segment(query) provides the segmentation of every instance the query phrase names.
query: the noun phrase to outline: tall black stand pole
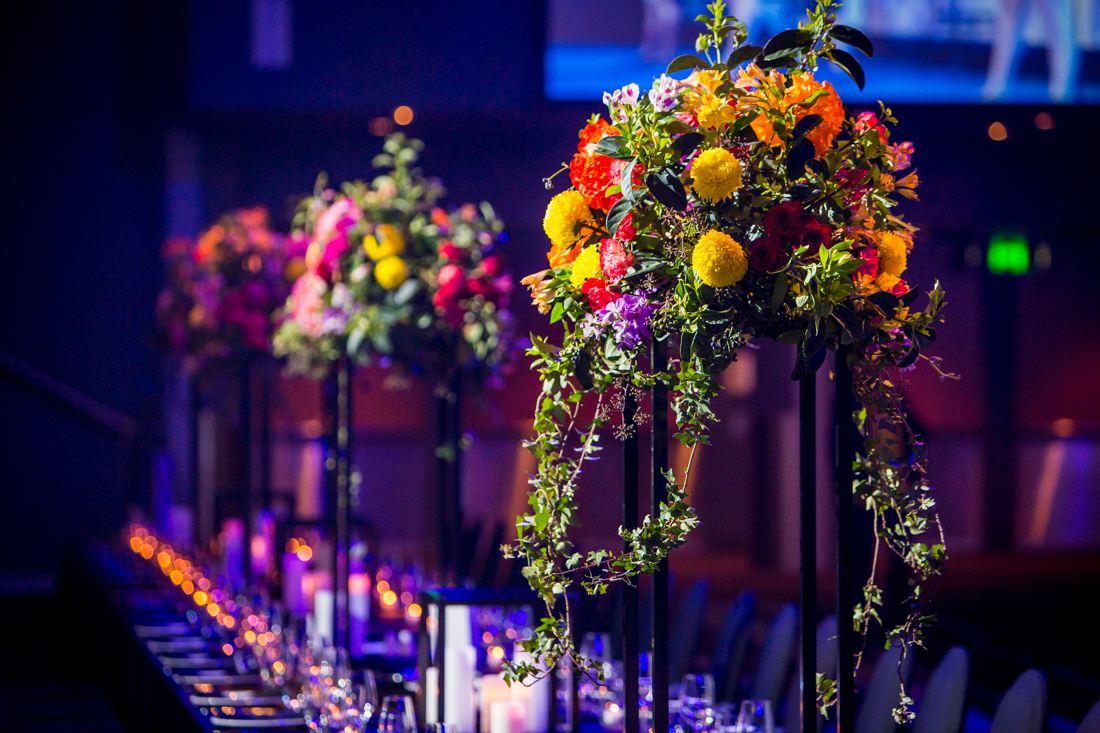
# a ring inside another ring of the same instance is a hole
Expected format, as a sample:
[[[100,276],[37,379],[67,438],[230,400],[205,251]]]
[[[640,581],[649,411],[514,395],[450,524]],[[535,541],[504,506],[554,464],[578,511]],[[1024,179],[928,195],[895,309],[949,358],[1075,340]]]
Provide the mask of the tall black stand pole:
[[[349,626],[349,607],[347,595],[349,561],[348,546],[350,523],[350,470],[349,457],[351,438],[351,369],[347,357],[343,356],[333,366],[333,372],[326,387],[327,408],[330,420],[330,440],[327,453],[329,525],[333,543],[330,567],[332,572],[334,605],[333,622],[333,642],[335,646],[347,646],[347,634]]]
[[[249,540],[255,529],[252,509],[252,463],[253,451],[252,428],[253,359],[250,353],[244,357],[241,365],[239,387],[239,447],[240,453],[238,501],[234,510],[241,513],[245,528],[245,546],[248,547]]]
[[[270,359],[265,359],[261,364],[260,424],[261,457],[260,474],[260,510],[272,510],[271,467],[271,395],[273,379],[273,365]]]
[[[625,584],[623,594],[623,685],[624,729],[626,733],[639,733],[639,678],[640,666],[639,593],[637,585]],[[623,528],[628,531],[638,527],[639,488],[639,440],[635,423],[637,403],[633,395],[628,392],[623,409],[623,427],[631,432],[624,442]],[[625,543],[624,549],[629,551],[629,543]]]
[[[202,546],[202,539],[203,523],[201,517],[202,510],[199,449],[202,381],[200,368],[196,368],[191,377],[189,399],[189,463],[192,515],[192,540],[196,547]]]
[[[854,694],[854,660],[855,642],[853,628],[854,605],[853,600],[854,575],[853,560],[854,504],[853,485],[854,438],[853,431],[853,390],[851,369],[848,363],[849,346],[839,346],[836,357],[836,390],[835,413],[836,435],[836,495],[837,605],[836,610],[838,622],[838,680],[837,711],[838,733],[853,733],[855,717]]]
[[[816,374],[811,374],[800,380],[799,399],[800,470],[800,560],[801,634],[801,711],[802,733],[817,733],[816,680],[816,600],[817,596],[816,517]]]
[[[462,496],[461,478],[462,474],[462,420],[461,407],[462,369],[455,368],[452,374],[449,392],[450,413],[449,420],[449,441],[453,448],[452,458],[449,464],[448,497],[448,511],[452,528],[450,535],[451,544],[448,549],[456,566],[468,566],[464,562],[460,565],[460,539],[462,535],[463,521],[461,500]],[[459,582],[463,579],[456,578]]]
[[[652,610],[652,636],[653,658],[650,671],[653,702],[652,709],[653,733],[665,733],[669,728],[669,708],[668,704],[669,676],[669,572],[667,557],[659,565],[653,577]],[[651,510],[654,515],[658,515],[660,504],[668,502],[668,489],[665,474],[669,467],[668,432],[668,402],[667,385],[659,380],[652,389],[651,472]],[[667,372],[667,340],[654,339],[652,344],[651,373]],[[634,733],[628,728],[626,733]]]

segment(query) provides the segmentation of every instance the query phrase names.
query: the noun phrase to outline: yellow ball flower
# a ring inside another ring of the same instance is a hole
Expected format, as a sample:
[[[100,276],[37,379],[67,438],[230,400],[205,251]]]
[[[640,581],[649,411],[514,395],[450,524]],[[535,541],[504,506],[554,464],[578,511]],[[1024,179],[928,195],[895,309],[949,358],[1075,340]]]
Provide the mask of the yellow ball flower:
[[[368,256],[373,260],[378,261],[388,257],[402,254],[405,248],[404,236],[398,228],[390,224],[384,224],[377,228],[378,238],[369,234],[364,240],[364,248]]]
[[[736,157],[726,149],[714,148],[705,151],[698,156],[692,168],[693,182],[692,187],[699,198],[709,203],[715,203],[730,197],[742,184],[742,166]]]
[[[592,215],[583,195],[578,190],[569,190],[561,193],[552,198],[547,208],[544,218],[544,230],[551,241],[556,247],[565,247],[574,243],[583,236],[577,232],[577,223],[593,223]]]
[[[376,263],[374,270],[374,276],[376,280],[384,289],[391,290],[400,286],[408,278],[408,267],[402,259],[396,256],[390,256],[382,259]]]
[[[748,262],[742,246],[728,235],[715,229],[702,234],[692,253],[692,266],[699,280],[712,287],[723,287],[731,285],[741,280],[747,271]]]
[[[570,274],[570,282],[575,288],[580,289],[588,278],[604,278],[600,263],[599,247],[595,245],[584,249],[572,264]]]
[[[907,257],[908,243],[905,238],[893,232],[885,232],[880,235],[877,246],[879,257],[879,271],[887,273],[896,277],[900,277],[907,267]]]

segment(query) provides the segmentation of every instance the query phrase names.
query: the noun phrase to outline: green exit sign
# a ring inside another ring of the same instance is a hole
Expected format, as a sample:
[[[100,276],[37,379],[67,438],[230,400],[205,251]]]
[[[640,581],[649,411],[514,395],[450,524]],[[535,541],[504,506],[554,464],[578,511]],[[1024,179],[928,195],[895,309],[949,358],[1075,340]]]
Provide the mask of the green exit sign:
[[[1030,265],[1030,250],[1027,239],[1022,234],[1010,233],[1001,233],[993,236],[989,243],[987,251],[987,267],[993,274],[1006,275],[1024,275],[1028,273]]]

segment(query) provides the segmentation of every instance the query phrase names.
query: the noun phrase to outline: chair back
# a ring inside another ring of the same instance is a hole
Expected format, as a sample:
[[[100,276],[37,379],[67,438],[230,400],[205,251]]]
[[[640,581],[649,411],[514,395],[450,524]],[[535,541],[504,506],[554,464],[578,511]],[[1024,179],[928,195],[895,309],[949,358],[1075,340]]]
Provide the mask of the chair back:
[[[963,722],[969,671],[969,659],[965,648],[958,646],[949,649],[931,675],[925,687],[912,733],[959,733]]]
[[[774,710],[777,706],[795,657],[795,649],[798,632],[798,616],[797,607],[794,603],[783,606],[772,623],[758,659],[750,699],[772,701]]]
[[[1080,724],[1076,733],[1100,733],[1100,701],[1097,701],[1092,707]]]
[[[999,703],[992,722],[990,733],[1042,733],[1045,719],[1047,696],[1047,685],[1044,675],[1036,669],[1028,669],[1020,675],[1006,693]]]
[[[709,591],[709,585],[706,579],[700,579],[688,589],[681,603],[679,614],[669,642],[669,670],[671,682],[679,682],[688,671],[688,667],[692,661],[704,621]]]
[[[896,730],[897,724],[893,716],[893,711],[899,704],[901,697],[900,681],[908,682],[912,664],[912,653],[906,654],[899,673],[899,661],[901,660],[902,646],[896,645],[881,655],[876,664],[856,719],[856,733],[892,733]]]
[[[716,646],[712,663],[712,674],[715,680],[715,688],[721,700],[734,701],[738,699],[737,690],[743,670],[744,659],[750,628],[755,612],[756,601],[753,591],[744,591],[732,602],[726,613],[721,633]]]

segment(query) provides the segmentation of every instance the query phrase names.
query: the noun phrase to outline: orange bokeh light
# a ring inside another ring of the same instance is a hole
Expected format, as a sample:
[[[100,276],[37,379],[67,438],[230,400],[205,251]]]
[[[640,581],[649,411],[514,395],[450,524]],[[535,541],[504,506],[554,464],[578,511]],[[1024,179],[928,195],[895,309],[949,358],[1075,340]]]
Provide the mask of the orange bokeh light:
[[[397,600],[397,595],[393,590],[388,590],[383,593],[381,597],[381,601],[384,605],[388,606],[392,606],[396,604]]]

